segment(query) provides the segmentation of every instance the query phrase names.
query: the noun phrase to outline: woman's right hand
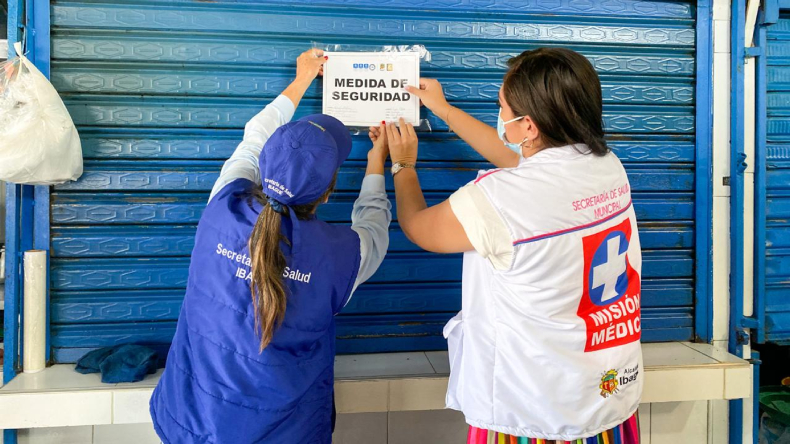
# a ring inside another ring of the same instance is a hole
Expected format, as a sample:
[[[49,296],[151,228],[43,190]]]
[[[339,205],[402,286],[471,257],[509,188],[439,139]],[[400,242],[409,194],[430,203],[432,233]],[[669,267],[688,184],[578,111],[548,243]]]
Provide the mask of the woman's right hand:
[[[296,80],[310,83],[319,75],[323,75],[323,66],[329,58],[324,55],[323,49],[312,48],[302,53],[296,60]]]
[[[418,138],[412,124],[405,122],[403,118],[399,118],[399,127],[393,122],[389,123],[386,128],[386,134],[382,134],[380,137],[386,136],[392,163],[399,163],[416,165],[418,154]]]
[[[302,53],[296,60],[296,73],[295,80],[284,90],[282,94],[290,99],[296,108],[316,77],[323,74],[323,66],[328,60],[323,51],[316,48],[312,48]]]
[[[442,119],[446,118],[451,106],[447,101],[443,92],[442,86],[438,80],[429,78],[420,78],[420,83],[419,88],[412,86],[407,86],[406,91],[418,97],[425,106],[435,114]]]

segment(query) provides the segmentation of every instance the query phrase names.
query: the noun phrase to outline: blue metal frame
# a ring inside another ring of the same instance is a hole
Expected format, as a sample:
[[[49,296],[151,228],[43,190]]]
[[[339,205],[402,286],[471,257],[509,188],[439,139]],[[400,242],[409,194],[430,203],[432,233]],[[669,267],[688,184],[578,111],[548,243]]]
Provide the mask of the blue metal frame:
[[[29,58],[42,73],[48,78],[50,77],[50,32],[50,0],[28,0],[30,6],[27,17],[28,21],[28,27],[31,31],[28,36]],[[34,186],[34,192],[33,249],[49,251],[50,247],[50,186]],[[50,304],[49,279],[47,279],[46,304],[46,350],[45,359],[49,361],[51,352],[50,341]],[[49,276],[49,255],[47,255],[47,276]]]
[[[712,186],[713,175],[712,168],[712,151],[713,143],[712,136],[713,60],[712,9],[710,0],[700,0],[697,5],[696,40],[696,148],[695,195],[696,199],[695,216],[696,221],[695,234],[696,267],[695,310],[695,332],[698,342],[708,342],[712,341],[713,320],[712,273],[710,273],[712,252],[712,201],[713,197]]]
[[[4,349],[3,380],[7,383],[15,376],[18,365],[18,349],[19,339],[18,335],[19,293],[19,285],[21,281],[19,272],[20,266],[18,253],[20,240],[18,231],[20,218],[20,210],[22,206],[20,202],[21,187],[9,183],[6,189],[6,264],[5,296],[4,317]],[[22,22],[22,0],[12,1],[8,3],[8,21],[7,34],[9,54],[9,58],[15,56],[13,44],[19,40],[23,34]],[[17,435],[15,430],[3,430],[3,442],[10,444],[17,444]]]
[[[767,104],[767,62],[766,58],[767,26],[777,22],[780,2],[776,0],[765,0],[762,5],[754,32],[754,47],[745,49],[745,2],[737,1],[732,3],[731,42],[732,61],[731,70],[731,155],[730,244],[731,248],[730,277],[730,331],[728,347],[731,353],[743,358],[743,346],[749,342],[749,328],[755,334],[757,342],[765,342],[765,311],[766,187]],[[755,58],[755,110],[754,241],[754,316],[744,317],[744,251],[743,247],[744,229],[744,174],[747,159],[744,149],[744,64],[746,56]],[[729,438],[731,443],[736,444],[743,442],[743,400],[734,400],[730,402],[729,421]],[[753,415],[754,439],[756,443],[759,424],[759,353],[752,352],[751,361],[754,366]]]
[[[49,229],[49,197],[50,191],[48,186],[28,186],[8,184],[6,207],[6,261],[7,277],[5,287],[4,340],[5,356],[3,368],[3,379],[6,384],[18,373],[22,352],[21,329],[19,316],[22,311],[22,259],[24,251],[35,248],[48,251],[50,242]],[[22,40],[27,56],[45,76],[49,77],[50,69],[50,13],[48,0],[17,0],[8,2],[8,29],[9,57],[16,56],[12,43]],[[16,430],[4,430],[4,440],[5,444],[15,444],[17,439]],[[47,325],[49,325],[49,303],[47,303]],[[47,346],[47,359],[49,359],[49,346]],[[46,336],[49,345],[49,329]]]
[[[767,131],[767,27],[779,21],[780,0],[763,0],[763,7],[760,13],[755,31],[755,44],[763,50],[761,56],[757,58],[755,77],[755,126],[754,223],[754,313],[757,319],[756,342],[765,343],[765,319],[766,231],[767,181],[766,182]],[[753,366],[753,441],[757,443],[759,438],[760,410],[759,396],[760,390],[760,370],[761,362],[759,352],[752,351],[751,360]]]
[[[745,130],[744,125],[744,103],[745,25],[745,0],[732,1],[731,24],[731,132],[730,187],[730,331],[728,347],[730,352],[741,357],[745,338],[742,330],[744,282],[743,280],[744,268],[743,228],[744,224],[743,210],[744,204],[744,174],[746,167],[746,155],[744,149]]]
[[[21,204],[20,200],[21,188],[13,184],[8,184],[6,191],[6,271],[5,289],[4,334],[4,363],[3,367],[4,382],[6,383],[15,376],[18,362],[17,347],[19,341],[17,320],[18,316],[18,296],[20,280],[19,270],[20,266],[18,253],[20,249],[19,227]],[[8,3],[9,10],[8,19],[8,40],[9,58],[16,56],[13,44],[19,40],[23,34],[21,14],[22,5],[21,1]]]
[[[730,127],[731,131],[730,164],[730,281],[729,286],[730,324],[728,351],[742,358],[743,344],[749,341],[745,331],[740,325],[743,317],[744,263],[743,233],[744,175],[746,164],[746,156],[744,148],[744,107],[745,19],[745,0],[733,0],[731,7],[731,112]],[[741,444],[743,440],[743,399],[729,401],[729,444]]]

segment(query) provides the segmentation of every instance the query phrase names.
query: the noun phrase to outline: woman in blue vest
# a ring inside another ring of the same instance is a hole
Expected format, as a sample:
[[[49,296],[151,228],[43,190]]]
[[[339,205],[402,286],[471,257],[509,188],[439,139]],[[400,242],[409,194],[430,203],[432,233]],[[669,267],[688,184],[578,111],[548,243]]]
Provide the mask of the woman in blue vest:
[[[186,294],[163,376],[152,397],[150,409],[156,431],[164,443],[330,443],[334,419],[333,395],[336,315],[348,301],[354,290],[377,270],[388,248],[388,227],[391,220],[390,205],[384,190],[384,163],[389,151],[383,137],[378,139],[368,154],[367,173],[352,213],[352,227],[330,225],[315,218],[316,207],[328,200],[339,168],[351,152],[351,136],[343,124],[328,115],[311,115],[289,123],[297,105],[327,59],[320,50],[308,50],[297,59],[296,80],[246,125],[243,141],[225,164],[198,226],[189,272]]]

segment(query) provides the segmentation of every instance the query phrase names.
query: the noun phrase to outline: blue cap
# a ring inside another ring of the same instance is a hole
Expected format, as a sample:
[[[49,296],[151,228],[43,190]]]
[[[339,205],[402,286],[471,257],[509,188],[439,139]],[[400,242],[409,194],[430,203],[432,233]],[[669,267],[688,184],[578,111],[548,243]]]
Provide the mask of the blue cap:
[[[333,117],[321,114],[314,114],[289,123],[278,128],[266,142],[259,158],[263,192],[272,199],[289,206],[302,205],[314,202],[326,192],[337,170],[350,154],[352,143],[350,133],[343,123]]]

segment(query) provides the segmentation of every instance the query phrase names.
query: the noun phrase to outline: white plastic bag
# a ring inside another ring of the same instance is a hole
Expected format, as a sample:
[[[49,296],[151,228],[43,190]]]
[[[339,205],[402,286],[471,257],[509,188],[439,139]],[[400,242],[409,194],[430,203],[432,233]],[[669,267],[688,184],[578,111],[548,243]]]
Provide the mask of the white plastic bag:
[[[35,185],[51,185],[77,179],[83,172],[82,152],[79,135],[67,110],[55,89],[41,72],[22,54],[21,47],[17,42],[15,48],[19,56],[0,65],[0,180],[16,183]]]

